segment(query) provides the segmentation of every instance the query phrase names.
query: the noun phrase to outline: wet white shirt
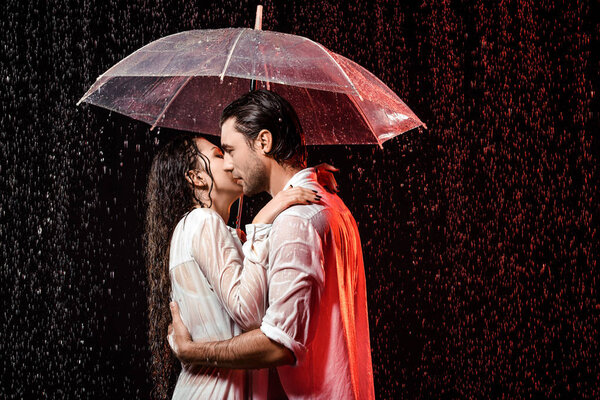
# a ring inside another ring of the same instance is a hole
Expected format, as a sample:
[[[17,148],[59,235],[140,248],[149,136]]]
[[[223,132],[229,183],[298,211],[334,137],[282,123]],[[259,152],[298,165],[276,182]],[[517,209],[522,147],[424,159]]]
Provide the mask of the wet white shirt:
[[[361,244],[357,225],[350,212],[338,196],[327,192],[318,182],[313,168],[299,171],[284,187],[291,185],[317,190],[322,197],[320,204],[293,206],[281,213],[273,223],[269,238],[268,307],[260,328],[266,336],[290,349],[296,357],[296,365],[277,367],[283,388],[290,399],[373,399],[374,393],[366,297],[366,286]]]
[[[243,247],[234,229],[230,228],[216,212],[210,209],[198,208],[187,214],[178,224],[172,236],[169,263],[172,292],[172,299],[178,302],[182,320],[189,331],[194,341],[217,341],[229,339],[245,330],[250,330],[258,327],[265,313],[267,287],[266,272],[268,252],[268,236],[271,224],[246,225],[248,240]],[[199,366],[183,366],[174,391],[173,399],[245,399],[253,394],[247,390],[247,372],[243,370],[223,369]],[[263,377],[262,387],[267,384],[265,370],[254,375]],[[254,397],[261,397],[266,394],[266,387],[259,396],[259,388]],[[220,282],[213,286],[209,282]]]

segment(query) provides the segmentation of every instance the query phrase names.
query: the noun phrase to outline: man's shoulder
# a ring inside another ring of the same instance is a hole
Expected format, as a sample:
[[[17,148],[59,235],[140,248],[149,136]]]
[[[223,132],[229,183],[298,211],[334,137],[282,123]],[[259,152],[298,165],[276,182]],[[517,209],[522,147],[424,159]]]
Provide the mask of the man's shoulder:
[[[300,226],[311,226],[320,231],[325,230],[335,220],[337,215],[349,212],[341,200],[335,195],[329,194],[330,198],[324,198],[322,202],[308,205],[296,205],[292,206],[280,213],[273,223],[273,229],[280,225],[296,224]]]
[[[312,204],[308,205],[294,205],[281,212],[278,216],[275,221],[282,219],[301,219],[310,220],[316,215],[323,211],[327,207],[317,204]]]

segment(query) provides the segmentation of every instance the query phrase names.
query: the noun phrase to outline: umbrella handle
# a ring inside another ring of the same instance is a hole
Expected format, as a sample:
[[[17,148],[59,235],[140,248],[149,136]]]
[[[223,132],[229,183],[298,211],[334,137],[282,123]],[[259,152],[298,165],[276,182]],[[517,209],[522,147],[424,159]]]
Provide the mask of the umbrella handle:
[[[243,195],[241,195],[238,202],[238,208],[236,220],[236,229],[240,229],[242,212],[243,208],[242,209],[243,203]]]

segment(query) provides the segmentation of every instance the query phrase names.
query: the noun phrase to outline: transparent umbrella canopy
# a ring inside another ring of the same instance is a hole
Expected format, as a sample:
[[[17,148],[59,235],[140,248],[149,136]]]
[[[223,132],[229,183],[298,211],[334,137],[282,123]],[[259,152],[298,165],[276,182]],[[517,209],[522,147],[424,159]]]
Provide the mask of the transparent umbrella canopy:
[[[253,80],[258,88],[265,88],[281,95],[293,105],[298,114],[309,145],[342,144],[380,144],[410,129],[424,125],[402,100],[388,87],[365,68],[311,40],[301,36],[246,28],[221,29],[185,31],[159,39],[139,49],[102,74],[77,104],[84,102],[111,110],[157,127],[164,127],[215,135],[220,135],[219,121],[220,115],[225,106],[248,91]]]

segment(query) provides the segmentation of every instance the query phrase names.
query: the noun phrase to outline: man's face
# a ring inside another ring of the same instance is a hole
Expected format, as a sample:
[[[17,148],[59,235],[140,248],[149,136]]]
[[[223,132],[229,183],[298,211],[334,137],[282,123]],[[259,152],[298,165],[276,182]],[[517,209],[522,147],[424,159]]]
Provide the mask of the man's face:
[[[230,118],[222,124],[221,133],[221,146],[224,152],[224,169],[230,170],[237,183],[242,185],[244,194],[250,196],[268,190],[268,178],[266,168],[262,161],[261,157],[266,157],[258,154],[254,148],[249,147],[244,135],[235,129],[235,118]]]

